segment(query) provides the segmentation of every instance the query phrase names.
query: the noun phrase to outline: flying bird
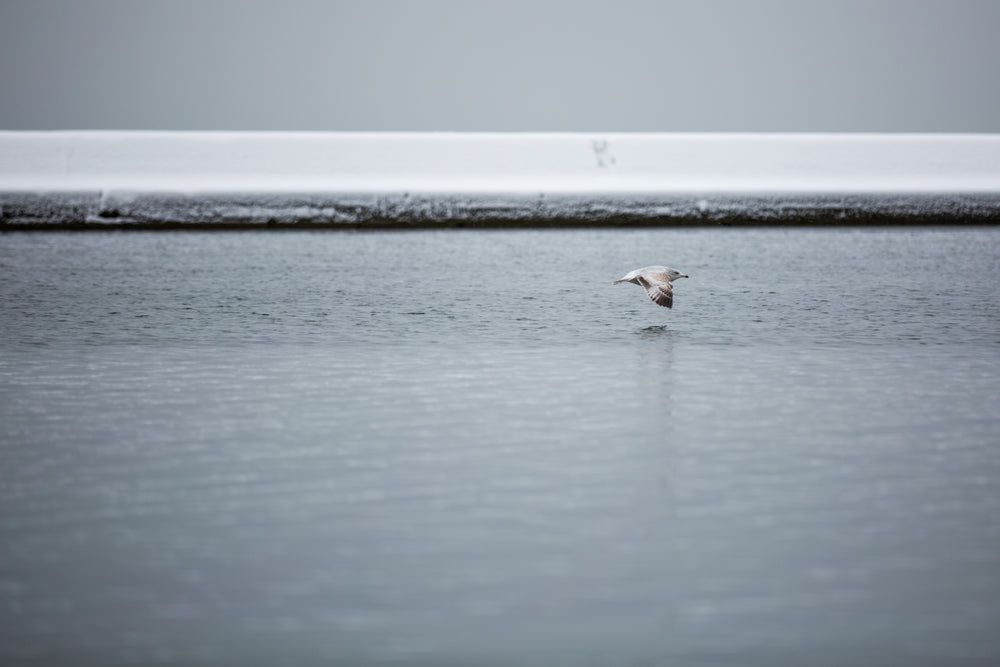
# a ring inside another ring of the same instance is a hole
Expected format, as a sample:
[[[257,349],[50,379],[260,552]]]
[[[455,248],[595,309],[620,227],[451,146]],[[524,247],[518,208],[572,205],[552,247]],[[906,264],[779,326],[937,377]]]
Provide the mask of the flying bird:
[[[637,284],[645,289],[650,299],[658,305],[672,309],[673,295],[673,286],[672,281],[678,278],[688,278],[688,276],[672,268],[661,266],[652,266],[633,270],[620,279],[611,284],[626,282]]]

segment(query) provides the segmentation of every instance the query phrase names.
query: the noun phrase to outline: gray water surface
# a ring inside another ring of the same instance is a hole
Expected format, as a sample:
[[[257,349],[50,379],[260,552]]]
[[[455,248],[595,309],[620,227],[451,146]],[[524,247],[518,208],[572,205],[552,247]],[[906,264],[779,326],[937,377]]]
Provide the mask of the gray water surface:
[[[384,664],[609,665],[994,664],[1000,655],[1000,229],[732,229],[348,233],[9,233],[0,238],[0,659],[13,664]],[[637,286],[609,284],[630,268],[666,263],[692,276],[676,283],[674,309],[657,308]]]

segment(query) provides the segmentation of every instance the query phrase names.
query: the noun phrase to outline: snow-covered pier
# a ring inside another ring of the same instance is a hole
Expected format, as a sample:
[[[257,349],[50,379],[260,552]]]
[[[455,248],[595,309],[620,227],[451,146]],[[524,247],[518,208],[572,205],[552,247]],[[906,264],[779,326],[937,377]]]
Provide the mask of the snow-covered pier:
[[[60,131],[56,132],[0,132],[0,229],[231,227],[376,227],[763,224],[843,224],[1000,223],[1000,135],[540,133],[357,133]]]

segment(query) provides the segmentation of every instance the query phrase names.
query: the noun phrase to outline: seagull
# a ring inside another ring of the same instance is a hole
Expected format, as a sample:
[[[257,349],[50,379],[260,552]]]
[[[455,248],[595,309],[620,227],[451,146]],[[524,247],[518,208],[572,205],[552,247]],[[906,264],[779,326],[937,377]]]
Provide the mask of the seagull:
[[[623,282],[628,282],[640,285],[645,289],[650,299],[656,304],[664,307],[671,308],[673,299],[673,288],[672,281],[677,278],[688,278],[688,276],[672,268],[661,266],[651,266],[634,270],[611,284],[617,284]]]

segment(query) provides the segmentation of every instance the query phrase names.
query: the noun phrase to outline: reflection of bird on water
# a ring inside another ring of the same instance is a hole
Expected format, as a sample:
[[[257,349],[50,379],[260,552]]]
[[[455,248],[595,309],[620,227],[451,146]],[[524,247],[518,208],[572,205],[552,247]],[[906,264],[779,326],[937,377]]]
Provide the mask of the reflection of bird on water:
[[[674,269],[662,266],[652,266],[634,270],[612,284],[627,282],[638,284],[643,287],[652,301],[660,306],[671,308],[673,299],[673,288],[672,281],[677,278],[688,278],[688,276]]]

